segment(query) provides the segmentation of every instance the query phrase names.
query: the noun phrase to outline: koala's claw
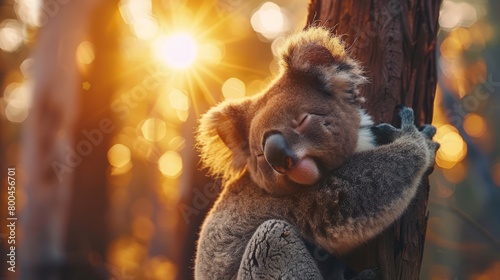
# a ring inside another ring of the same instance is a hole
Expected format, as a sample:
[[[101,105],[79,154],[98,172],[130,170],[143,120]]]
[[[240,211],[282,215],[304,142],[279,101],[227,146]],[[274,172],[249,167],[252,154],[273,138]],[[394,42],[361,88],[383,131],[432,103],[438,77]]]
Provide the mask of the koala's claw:
[[[421,132],[427,139],[432,139],[432,138],[436,133],[436,128],[433,126],[429,124],[426,124],[422,127]]]
[[[432,141],[428,141],[430,142],[429,144],[430,148],[434,153],[438,151],[437,150],[440,148],[440,144],[436,142]]]
[[[399,115],[401,119],[401,129],[404,131],[411,131],[415,129],[414,124],[414,114],[412,109],[408,107],[402,107],[399,112]]]
[[[376,126],[375,126],[377,130],[384,133],[388,133],[388,134],[396,132],[398,130],[393,126],[392,125],[385,123],[383,123]]]

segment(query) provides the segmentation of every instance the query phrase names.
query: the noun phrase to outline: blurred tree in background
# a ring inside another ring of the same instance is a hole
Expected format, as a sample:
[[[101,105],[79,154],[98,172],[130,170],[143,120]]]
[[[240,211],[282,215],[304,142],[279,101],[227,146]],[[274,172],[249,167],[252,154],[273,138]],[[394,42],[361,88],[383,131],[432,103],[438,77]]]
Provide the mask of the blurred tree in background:
[[[200,172],[192,135],[199,115],[221,100],[255,94],[271,80],[279,67],[272,56],[286,34],[302,29],[306,22],[308,1],[173,0],[73,1],[69,0],[0,0],[0,153],[1,205],[6,205],[6,167],[17,167],[16,209],[21,227],[17,227],[17,265],[24,273],[7,271],[7,263],[2,261],[0,277],[36,279],[48,274],[63,279],[179,279],[191,279],[192,259],[199,226],[221,186]],[[441,6],[437,51],[438,81],[433,123],[439,128],[436,138],[442,144],[430,185],[429,216],[421,279],[500,279],[500,273],[500,154],[499,109],[500,73],[498,1],[446,1]],[[342,35],[357,49],[367,39],[376,41],[381,38],[378,30],[367,25],[362,29]],[[0,209],[2,255],[7,252],[6,209]]]

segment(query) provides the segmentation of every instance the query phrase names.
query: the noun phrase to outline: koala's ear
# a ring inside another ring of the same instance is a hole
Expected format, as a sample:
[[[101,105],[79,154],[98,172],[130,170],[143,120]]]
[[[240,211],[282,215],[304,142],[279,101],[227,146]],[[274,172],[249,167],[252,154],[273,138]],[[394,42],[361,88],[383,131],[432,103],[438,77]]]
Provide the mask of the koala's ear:
[[[282,71],[291,71],[305,74],[315,78],[319,78],[328,91],[338,93],[346,93],[357,101],[363,101],[359,96],[358,87],[368,81],[363,75],[363,71],[356,61],[349,57],[341,40],[327,29],[320,27],[309,27],[308,29],[290,37],[285,41],[279,55],[280,63]]]
[[[197,144],[204,167],[208,167],[212,175],[219,176],[225,179],[230,179],[243,171],[247,163],[247,159],[250,155],[248,144],[248,122],[247,117],[250,103],[249,99],[244,101],[226,101],[211,109],[207,113],[202,116],[196,137]]]

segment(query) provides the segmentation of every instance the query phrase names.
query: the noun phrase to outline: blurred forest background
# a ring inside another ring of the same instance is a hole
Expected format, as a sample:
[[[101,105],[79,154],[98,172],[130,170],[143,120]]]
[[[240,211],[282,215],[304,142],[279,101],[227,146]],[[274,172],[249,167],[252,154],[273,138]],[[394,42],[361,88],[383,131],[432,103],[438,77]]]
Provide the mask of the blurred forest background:
[[[219,183],[205,176],[199,167],[192,136],[198,117],[211,106],[222,100],[251,95],[261,91],[277,72],[278,66],[273,56],[285,35],[305,27],[308,1],[180,0],[87,0],[0,0],[0,171],[2,199],[0,213],[2,260],[7,253],[6,206],[7,167],[15,167],[17,172],[16,210],[20,217],[17,229],[17,273],[8,272],[6,262],[2,261],[0,274],[8,279],[32,279],[38,275],[61,275],[69,277],[78,272],[83,277],[117,279],[190,279],[194,248],[199,226],[221,188]],[[441,144],[431,182],[429,217],[421,279],[459,279],[492,280],[500,278],[500,2],[495,0],[461,1],[444,0],[440,13],[437,55],[439,79],[435,102],[433,124],[439,129],[435,138]],[[344,34],[344,36],[377,36],[377,32],[360,30],[359,34]]]

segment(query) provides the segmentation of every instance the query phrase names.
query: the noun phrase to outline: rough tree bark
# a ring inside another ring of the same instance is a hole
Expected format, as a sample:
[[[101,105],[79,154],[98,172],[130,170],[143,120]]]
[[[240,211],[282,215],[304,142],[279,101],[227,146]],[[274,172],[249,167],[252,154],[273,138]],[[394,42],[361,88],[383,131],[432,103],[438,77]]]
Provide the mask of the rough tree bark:
[[[431,122],[434,96],[437,81],[435,47],[438,28],[438,18],[441,1],[421,0],[407,0],[333,1],[311,0],[309,8],[308,24],[317,24],[332,28],[334,33],[341,35],[350,47],[351,54],[365,66],[366,74],[371,82],[361,90],[366,99],[365,108],[374,117],[376,122],[387,122],[395,124],[395,107],[401,103],[414,109],[417,125]],[[428,178],[424,178],[417,196],[403,217],[373,241],[359,248],[346,257],[348,264],[357,270],[378,267],[379,279],[418,279],[423,253],[427,220],[427,203],[429,188]]]

